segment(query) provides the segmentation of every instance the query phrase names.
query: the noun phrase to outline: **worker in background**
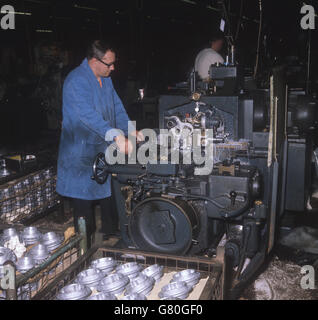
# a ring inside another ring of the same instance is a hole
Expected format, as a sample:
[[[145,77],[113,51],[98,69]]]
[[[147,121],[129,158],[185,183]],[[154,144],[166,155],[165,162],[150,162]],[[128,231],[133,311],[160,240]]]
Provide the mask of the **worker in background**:
[[[211,46],[210,48],[203,49],[197,56],[195,62],[195,71],[198,72],[199,77],[204,81],[208,81],[209,79],[209,72],[210,66],[218,63],[223,65],[224,61],[224,60],[220,53],[224,45],[225,39],[224,41],[224,36],[222,32],[219,32],[213,36],[210,42]]]
[[[93,41],[88,50],[87,57],[82,64],[70,73],[65,80],[63,91],[63,123],[59,150],[57,180],[57,192],[62,196],[71,198],[74,214],[75,228],[78,232],[77,222],[79,217],[84,217],[86,221],[88,246],[90,247],[92,238],[96,228],[93,208],[93,204],[98,200],[101,206],[102,226],[102,231],[105,240],[110,236],[118,233],[118,217],[112,208],[111,193],[111,176],[104,185],[100,185],[91,179],[94,160],[98,153],[105,152],[109,144],[105,140],[107,132],[112,132],[114,141],[119,151],[126,154],[132,153],[133,148],[132,143],[127,139],[129,119],[124,107],[114,88],[110,76],[115,67],[116,55],[112,47],[101,41]],[[130,134],[136,137],[138,141],[142,140],[142,135],[136,131]]]

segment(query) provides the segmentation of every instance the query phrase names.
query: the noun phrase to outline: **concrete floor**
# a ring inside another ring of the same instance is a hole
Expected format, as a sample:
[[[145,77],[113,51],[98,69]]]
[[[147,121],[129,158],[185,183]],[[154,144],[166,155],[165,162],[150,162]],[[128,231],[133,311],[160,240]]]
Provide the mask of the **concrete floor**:
[[[301,279],[303,276],[301,273],[301,267],[290,261],[281,261],[276,255],[267,267],[266,271],[259,276],[256,280],[244,293],[241,300],[318,300],[318,290],[304,290],[301,286]]]
[[[284,254],[276,247],[276,253],[268,264],[264,271],[244,293],[242,297],[243,300],[318,300],[318,283],[316,278],[316,289],[312,290],[304,290],[301,286],[301,280],[303,276],[301,273],[301,266],[306,265],[310,265],[314,267],[317,275],[318,267],[318,255],[304,253],[302,250],[292,250],[289,252]],[[286,217],[283,220],[285,227],[293,228],[303,226],[307,226],[318,231],[318,193],[315,193],[313,198],[310,203],[313,209],[303,213],[288,213]],[[314,242],[316,246],[318,242]]]

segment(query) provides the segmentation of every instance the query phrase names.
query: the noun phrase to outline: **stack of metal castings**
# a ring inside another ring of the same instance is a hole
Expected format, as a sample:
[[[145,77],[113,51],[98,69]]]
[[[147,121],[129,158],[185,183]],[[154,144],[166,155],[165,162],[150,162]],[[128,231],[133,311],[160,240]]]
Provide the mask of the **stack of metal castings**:
[[[188,286],[193,288],[198,284],[200,280],[201,274],[195,270],[191,269],[190,270],[186,270],[179,272],[174,275],[172,281],[170,282],[185,282]]]
[[[24,243],[26,246],[30,246],[36,244],[40,242],[42,238],[42,235],[36,227],[28,227],[23,230],[21,234],[21,239]]]
[[[156,283],[160,282],[160,281],[163,276],[164,272],[163,273],[164,267],[162,266],[160,266],[156,264],[149,267],[142,271],[141,274],[145,275],[152,278],[156,281]]]
[[[96,288],[99,284],[101,280],[105,278],[105,277],[104,273],[101,270],[94,268],[90,269],[88,269],[80,273],[77,277],[76,282],[82,285],[84,285],[88,287],[92,290],[96,289]]]
[[[91,263],[91,267],[94,268],[96,268],[102,271],[104,274],[106,276],[112,273],[116,267],[117,266],[117,262],[112,258],[111,258],[105,257],[107,258],[103,258],[96,260]]]
[[[90,297],[86,300],[93,300],[106,301],[117,300],[117,298],[114,294],[106,293],[100,293],[98,294]]]
[[[91,294],[92,293],[90,289],[87,286],[79,284],[72,284],[62,288],[57,297],[57,300],[84,300],[88,298]]]
[[[164,267],[156,264],[148,267],[142,271],[143,266],[136,262],[132,262],[120,265],[113,258],[105,257],[93,261],[90,266],[91,269],[86,270],[80,273],[75,280],[75,284],[66,287],[61,290],[58,296],[58,300],[117,300],[117,297],[124,293],[122,300],[133,300],[137,301],[146,300],[156,284],[161,280],[164,274]],[[164,286],[159,294],[159,298],[163,300],[183,300],[188,298],[190,293],[200,280],[201,274],[195,270],[183,270],[175,274],[169,285]],[[91,292],[96,290],[98,294],[91,296]],[[115,273],[111,273],[115,270]]]
[[[5,262],[10,261],[14,263],[18,260],[17,259],[13,251],[7,248],[1,247],[0,248],[0,265],[3,265]]]
[[[130,280],[135,278],[138,277],[143,267],[139,264],[135,262],[130,262],[132,263],[128,263],[118,266],[116,269],[117,273],[119,273],[127,276]]]
[[[43,235],[41,243],[47,247],[49,252],[51,252],[55,250],[60,247],[64,240],[64,237],[56,234],[57,233],[51,232],[50,232]]]
[[[11,239],[19,236],[17,230],[13,228],[9,228],[9,229],[4,230],[2,235],[0,241],[2,244],[3,245],[7,242],[11,240]]]
[[[146,296],[142,294],[133,293],[128,295],[127,295],[122,298],[121,300],[125,300],[138,301],[142,301],[147,300]]]
[[[23,274],[29,271],[34,268],[36,264],[33,258],[31,257],[23,257],[19,259],[16,264],[17,270],[18,271]]]
[[[141,273],[138,277],[130,280],[130,284],[127,287],[125,295],[137,294],[141,294],[146,296],[150,294],[150,293],[153,289],[155,284],[155,280],[152,278],[142,274]]]
[[[192,287],[187,285],[185,282],[173,282],[163,287],[160,293],[159,294],[159,298],[164,299],[173,298],[177,298],[182,300],[187,299],[189,295],[192,290]]]
[[[42,244],[39,244],[37,245],[31,249],[27,255],[29,257],[33,258],[33,261],[34,259],[36,265],[38,265],[44,262],[49,256],[49,252],[46,246]]]
[[[97,288],[98,293],[99,292],[106,293],[110,293],[115,295],[119,295],[123,293],[130,281],[127,275],[116,273],[108,276],[101,281]]]
[[[0,248],[0,278],[3,277],[4,273],[3,266],[5,263],[10,261],[16,264],[17,258],[13,251],[9,249],[1,247]]]

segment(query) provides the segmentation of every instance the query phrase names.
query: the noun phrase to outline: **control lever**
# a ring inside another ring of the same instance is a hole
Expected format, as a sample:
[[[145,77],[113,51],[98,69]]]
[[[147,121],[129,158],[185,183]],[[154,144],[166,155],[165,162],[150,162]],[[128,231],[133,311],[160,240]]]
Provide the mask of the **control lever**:
[[[233,206],[235,206],[236,199],[238,195],[235,191],[231,191],[230,194],[231,202],[231,206],[235,207]]]

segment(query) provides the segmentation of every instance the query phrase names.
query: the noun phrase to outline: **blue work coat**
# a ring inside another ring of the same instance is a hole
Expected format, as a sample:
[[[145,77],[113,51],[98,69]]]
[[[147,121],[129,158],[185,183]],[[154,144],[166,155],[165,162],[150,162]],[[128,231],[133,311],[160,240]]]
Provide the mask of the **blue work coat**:
[[[93,173],[92,169],[95,157],[100,152],[105,152],[107,147],[111,142],[106,142],[105,137],[107,132],[112,129],[120,129],[126,136],[128,133],[128,123],[129,119],[124,107],[113,86],[111,78],[102,78],[102,88],[89,65],[86,58],[81,65],[70,73],[65,81],[63,91],[63,123],[59,150],[57,180],[57,193],[63,196],[79,199],[88,200],[100,200],[111,196],[111,178],[110,176],[105,185],[100,185],[91,179]],[[118,132],[114,137],[120,133]]]

